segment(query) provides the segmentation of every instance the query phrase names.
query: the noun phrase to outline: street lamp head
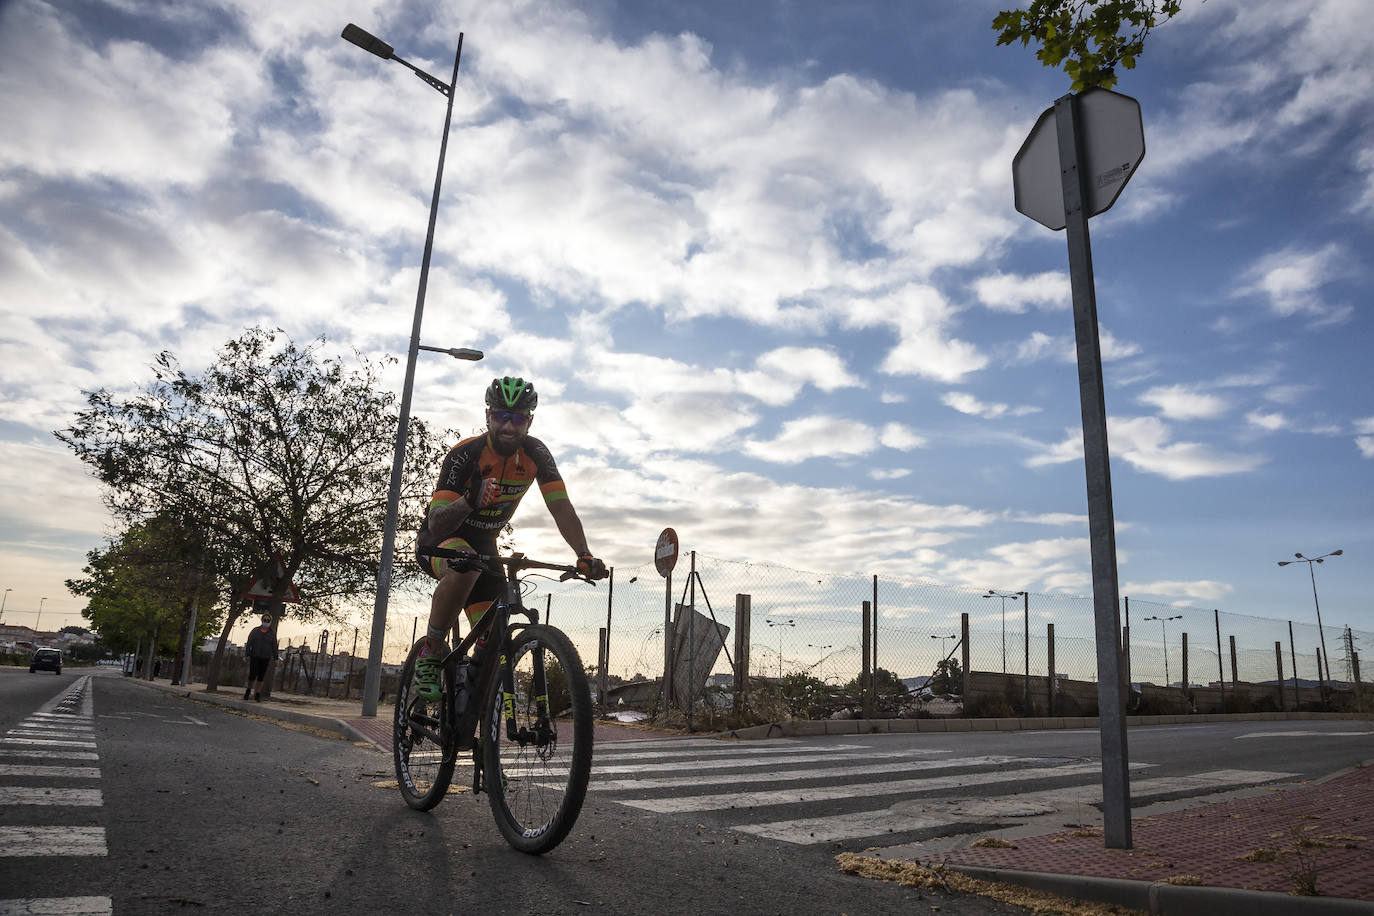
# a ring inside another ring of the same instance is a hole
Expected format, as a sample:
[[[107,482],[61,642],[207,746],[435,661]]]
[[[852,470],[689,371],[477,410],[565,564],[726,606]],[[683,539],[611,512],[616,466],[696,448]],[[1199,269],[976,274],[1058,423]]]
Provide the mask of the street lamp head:
[[[1293,561],[1278,561],[1277,564],[1280,568],[1290,564]]]
[[[343,29],[341,34],[342,38],[385,60],[391,60],[394,55],[394,48],[354,24],[350,23]]]
[[[1300,560],[1305,559],[1302,554],[1299,552],[1295,554],[1295,558],[1300,559]]]
[[[1343,554],[1343,550],[1337,549],[1330,554],[1330,556],[1340,556]]]

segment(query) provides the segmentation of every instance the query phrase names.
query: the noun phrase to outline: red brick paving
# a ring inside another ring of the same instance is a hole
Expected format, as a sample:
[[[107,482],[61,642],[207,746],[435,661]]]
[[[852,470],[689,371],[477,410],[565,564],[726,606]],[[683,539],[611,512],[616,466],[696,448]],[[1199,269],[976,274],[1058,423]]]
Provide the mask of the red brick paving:
[[[1013,840],[1017,848],[967,848],[946,853],[944,861],[950,864],[1157,882],[1181,875],[1197,876],[1204,885],[1288,893],[1295,888],[1295,875],[1316,868],[1316,889],[1324,896],[1374,900],[1374,767],[1365,767],[1318,784],[1278,788],[1267,794],[1133,819],[1133,850],[1106,849],[1101,836],[1075,836],[1067,832]],[[1274,861],[1245,861],[1240,858],[1262,850],[1278,850]]]

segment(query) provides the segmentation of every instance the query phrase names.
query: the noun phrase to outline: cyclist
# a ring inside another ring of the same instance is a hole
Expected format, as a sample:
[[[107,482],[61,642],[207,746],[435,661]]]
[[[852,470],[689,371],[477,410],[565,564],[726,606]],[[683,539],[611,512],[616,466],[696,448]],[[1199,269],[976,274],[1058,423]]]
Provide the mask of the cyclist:
[[[505,527],[526,491],[536,482],[562,537],[578,556],[577,569],[593,579],[606,575],[606,565],[590,553],[584,532],[552,456],[543,442],[528,435],[538,397],[532,382],[510,376],[494,379],[485,393],[487,432],[460,442],[447,453],[417,541],[417,547],[439,547],[495,556],[497,535]],[[415,688],[420,697],[432,701],[439,698],[441,661],[448,651],[444,638],[456,622],[459,610],[465,608],[471,625],[476,623],[493,601],[504,594],[504,578],[481,571],[459,572],[449,567],[445,558],[417,557],[417,561],[428,574],[439,580],[433,595],[427,631],[416,661]]]

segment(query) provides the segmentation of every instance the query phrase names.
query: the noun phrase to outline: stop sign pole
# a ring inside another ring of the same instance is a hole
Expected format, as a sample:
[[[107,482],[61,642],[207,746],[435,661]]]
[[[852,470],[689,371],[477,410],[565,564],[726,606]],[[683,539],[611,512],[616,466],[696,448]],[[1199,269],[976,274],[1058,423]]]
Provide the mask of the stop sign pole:
[[[1143,157],[1145,149],[1137,101],[1104,89],[1063,96],[1039,118],[1013,163],[1017,209],[1051,229],[1066,229],[1076,344],[1089,522],[1097,663],[1105,846],[1109,848],[1132,848],[1132,836],[1118,582],[1103,376],[1088,218],[1112,206]]]
[[[1078,96],[1070,94],[1055,101],[1056,127],[1060,157],[1076,343],[1088,503],[1098,677],[1100,737],[1102,756],[1104,836],[1106,848],[1132,848],[1127,740],[1121,664],[1118,578],[1103,377],[1084,176],[1080,163]]]

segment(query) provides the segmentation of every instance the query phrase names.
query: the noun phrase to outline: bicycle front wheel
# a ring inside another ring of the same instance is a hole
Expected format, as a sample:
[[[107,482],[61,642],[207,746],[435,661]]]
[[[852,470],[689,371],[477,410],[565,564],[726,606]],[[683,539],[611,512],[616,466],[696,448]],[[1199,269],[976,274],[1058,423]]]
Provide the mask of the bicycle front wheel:
[[[561,631],[545,625],[530,625],[512,637],[508,652],[509,680],[505,671],[492,697],[484,723],[484,783],[499,828],[511,846],[526,853],[541,854],[553,849],[569,834],[580,812],[589,780],[593,745],[593,724],[590,694],[585,671],[575,648]]]
[[[393,724],[393,753],[398,784],[406,804],[418,810],[430,810],[442,801],[449,787],[455,767],[457,751],[456,743],[448,733],[447,703],[451,701],[449,685],[445,683],[440,699],[435,701],[423,700],[414,689],[415,665],[420,643],[411,650],[399,677]]]

